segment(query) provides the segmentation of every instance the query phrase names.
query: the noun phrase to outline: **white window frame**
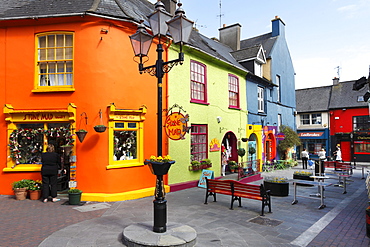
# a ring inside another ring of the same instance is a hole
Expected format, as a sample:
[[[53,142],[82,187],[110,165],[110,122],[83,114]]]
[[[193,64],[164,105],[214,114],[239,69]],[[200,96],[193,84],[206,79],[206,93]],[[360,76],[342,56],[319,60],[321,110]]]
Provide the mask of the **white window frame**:
[[[258,112],[264,112],[265,108],[264,110],[264,88],[262,87],[258,87],[257,91],[258,103]]]

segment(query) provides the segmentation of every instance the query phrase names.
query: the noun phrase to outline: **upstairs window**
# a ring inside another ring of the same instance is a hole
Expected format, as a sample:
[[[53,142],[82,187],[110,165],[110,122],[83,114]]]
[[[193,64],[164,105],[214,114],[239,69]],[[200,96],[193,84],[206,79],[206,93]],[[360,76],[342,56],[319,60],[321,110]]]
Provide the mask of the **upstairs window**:
[[[300,115],[301,126],[302,125],[309,125],[310,123],[310,114],[304,114]]]
[[[36,35],[37,50],[36,63],[36,78],[35,87],[36,91],[60,91],[73,89],[73,33],[57,32],[51,33],[44,33]]]
[[[191,66],[190,70],[191,76],[190,74],[191,82],[191,101],[197,103],[205,103],[207,102],[207,98],[206,75],[206,67],[205,65],[195,61],[191,61]]]
[[[354,116],[353,119],[353,131],[369,131],[370,129],[370,117],[368,116]]]
[[[276,79],[277,91],[277,102],[281,102],[281,80],[279,75],[276,75]]]
[[[239,82],[238,77],[237,77],[233,75],[229,74],[228,78],[228,82],[229,100],[229,107],[232,108],[239,108]]]
[[[264,88],[260,87],[258,87],[258,93],[257,91],[258,101],[258,112],[264,112]]]
[[[304,114],[300,115],[301,126],[302,125],[318,125],[322,123],[322,118],[321,113],[315,113],[313,114]]]

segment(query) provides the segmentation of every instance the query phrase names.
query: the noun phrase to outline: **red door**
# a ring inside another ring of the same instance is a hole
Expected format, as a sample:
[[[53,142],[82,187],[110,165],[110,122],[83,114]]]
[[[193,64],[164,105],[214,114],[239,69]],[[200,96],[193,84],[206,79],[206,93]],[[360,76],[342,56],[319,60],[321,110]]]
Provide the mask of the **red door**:
[[[351,161],[351,151],[350,142],[347,141],[345,142],[342,141],[340,144],[341,144],[342,160],[345,161],[349,161],[347,162]]]

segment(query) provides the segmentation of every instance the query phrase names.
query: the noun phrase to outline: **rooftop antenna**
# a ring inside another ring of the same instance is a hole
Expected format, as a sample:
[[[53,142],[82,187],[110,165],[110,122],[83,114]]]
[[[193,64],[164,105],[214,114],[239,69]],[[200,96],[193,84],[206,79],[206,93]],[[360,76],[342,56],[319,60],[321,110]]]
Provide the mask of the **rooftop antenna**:
[[[202,24],[198,25],[197,24],[198,18],[194,23],[195,30],[196,29],[198,29],[198,27],[201,28],[207,28],[207,26],[205,25],[200,25]]]
[[[221,21],[223,15],[224,16],[224,14],[222,14],[221,9],[222,11],[222,0],[220,0],[219,6],[220,10],[220,14],[216,16],[220,18],[220,29],[222,26],[222,19]]]
[[[337,69],[337,77],[340,78],[340,73],[341,67],[339,66],[338,66],[333,69]]]

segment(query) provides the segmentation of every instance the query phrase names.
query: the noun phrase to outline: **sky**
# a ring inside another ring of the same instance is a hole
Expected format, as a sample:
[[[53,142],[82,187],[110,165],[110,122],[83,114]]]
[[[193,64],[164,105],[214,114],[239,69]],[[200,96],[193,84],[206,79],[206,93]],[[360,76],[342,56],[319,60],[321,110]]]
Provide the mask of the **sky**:
[[[187,18],[191,19],[200,33],[210,38],[214,37],[219,38],[218,30],[223,24],[230,25],[237,23],[241,24],[241,38],[246,39],[271,32],[271,20],[278,15],[285,24],[285,34],[296,75],[295,79],[296,89],[316,87],[331,85],[333,77],[339,77],[341,82],[360,79],[362,76],[369,77],[370,55],[370,30],[369,26],[370,0],[264,0],[260,1],[250,0],[179,0],[183,5]],[[149,0],[155,4],[156,0]]]

